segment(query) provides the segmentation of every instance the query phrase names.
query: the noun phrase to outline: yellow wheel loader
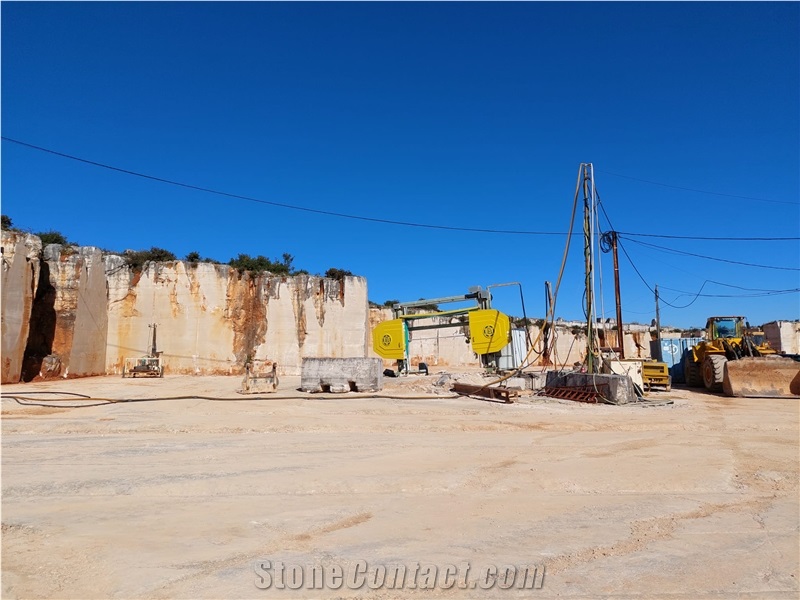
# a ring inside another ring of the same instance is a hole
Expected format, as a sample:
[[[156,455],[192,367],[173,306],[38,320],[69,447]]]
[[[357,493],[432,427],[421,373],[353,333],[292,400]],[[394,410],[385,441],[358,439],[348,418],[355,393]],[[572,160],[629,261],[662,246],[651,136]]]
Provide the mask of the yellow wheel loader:
[[[743,316],[718,316],[709,318],[706,325],[706,340],[688,350],[684,358],[684,371],[687,385],[691,387],[703,387],[712,392],[724,392],[727,396],[748,397],[791,397],[800,396],[800,363],[790,358],[780,356],[759,336],[755,336]]]

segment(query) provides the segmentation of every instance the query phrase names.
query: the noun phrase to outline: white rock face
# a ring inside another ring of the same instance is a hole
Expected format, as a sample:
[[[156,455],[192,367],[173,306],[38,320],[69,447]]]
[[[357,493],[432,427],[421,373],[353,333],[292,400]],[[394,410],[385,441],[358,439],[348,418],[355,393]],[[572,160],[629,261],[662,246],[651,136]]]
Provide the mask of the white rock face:
[[[303,357],[365,357],[367,330],[367,290],[365,278],[348,277],[343,281],[300,275],[292,277],[241,273],[227,266],[204,263],[148,263],[142,272],[136,274],[116,262],[115,257],[106,257],[108,285],[108,342],[106,354],[106,372],[121,373],[125,358],[143,355],[149,351],[150,324],[157,324],[157,345],[162,354],[166,373],[203,374],[227,374],[240,373],[247,358],[276,362],[281,375],[299,375]]]
[[[2,348],[2,383],[19,382],[22,370],[24,353],[27,342],[31,313],[39,279],[41,240],[35,236],[23,233],[2,231]]]
[[[277,363],[280,375],[299,375],[304,357],[365,358],[368,327],[367,281],[360,277],[346,277],[342,281],[304,275],[293,276],[251,275],[224,265],[182,262],[148,263],[141,272],[134,272],[121,256],[104,256],[97,248],[50,245],[43,250],[37,236],[4,231],[2,235],[2,383],[10,383],[39,376],[43,360],[59,369],[40,375],[68,377],[121,373],[126,358],[136,358],[149,353],[151,325],[157,324],[157,345],[167,374],[239,374],[248,358]]]
[[[45,247],[43,269],[47,269],[48,281],[41,284],[49,286],[54,296],[52,307],[37,305],[32,323],[32,333],[40,331],[39,354],[51,354],[59,356],[61,367],[59,375],[65,377],[99,375],[105,373],[105,351],[107,328],[107,300],[104,265],[101,249],[93,247],[69,247],[53,244]],[[41,323],[53,318],[53,323]],[[51,334],[48,328],[52,328],[52,338],[47,337]]]

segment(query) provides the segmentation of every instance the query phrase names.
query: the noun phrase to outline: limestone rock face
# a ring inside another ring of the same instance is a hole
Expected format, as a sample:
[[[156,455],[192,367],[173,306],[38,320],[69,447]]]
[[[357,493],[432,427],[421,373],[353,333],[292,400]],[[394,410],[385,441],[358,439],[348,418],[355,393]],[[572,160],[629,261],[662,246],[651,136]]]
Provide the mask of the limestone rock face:
[[[126,358],[142,357],[150,352],[152,325],[156,325],[158,347],[166,374],[240,374],[247,359],[278,363],[281,375],[299,375],[303,357],[353,358],[366,357],[368,332],[368,307],[366,279],[348,276],[341,280],[304,275],[288,276],[242,272],[225,265],[183,262],[147,263],[141,271],[134,271],[122,256],[104,255],[98,248],[49,245],[43,250],[37,236],[3,231],[2,300],[2,382],[8,383],[47,377],[75,377],[102,374],[121,374]]]
[[[104,263],[101,250],[93,247],[70,247],[54,244],[44,247],[44,262],[54,294],[52,309],[54,322],[47,327],[52,327],[51,354],[60,358],[61,368],[56,372],[62,376],[87,376],[104,374],[107,330],[107,298]],[[39,372],[43,378],[53,371],[49,369]],[[42,322],[32,322],[32,328],[42,327]]]
[[[107,258],[109,304],[106,372],[121,373],[125,358],[143,355],[149,350],[150,325],[156,323],[158,350],[163,353],[165,373],[204,374],[239,374],[248,359],[277,362],[281,375],[299,375],[303,357],[364,357],[366,352],[367,324],[367,282],[361,277],[348,277],[341,281],[304,275],[294,277],[244,273],[227,266],[204,263],[148,263],[141,273],[134,273],[125,267],[111,269]]]
[[[24,355],[28,337],[31,314],[39,280],[41,241],[38,237],[23,233],[2,231],[2,364],[2,383],[18,382],[21,377]]]

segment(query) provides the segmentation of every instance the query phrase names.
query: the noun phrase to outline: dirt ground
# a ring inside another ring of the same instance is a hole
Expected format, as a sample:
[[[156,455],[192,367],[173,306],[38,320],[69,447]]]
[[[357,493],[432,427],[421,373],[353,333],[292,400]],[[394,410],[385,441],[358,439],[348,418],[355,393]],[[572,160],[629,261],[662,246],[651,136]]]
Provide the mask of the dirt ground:
[[[431,396],[426,398],[367,398],[358,394],[312,395],[296,392],[300,378],[283,378],[278,393],[261,400],[238,395],[239,377],[98,378],[3,386],[2,393],[69,392],[122,400],[199,394],[240,400],[174,399],[70,408],[23,406],[8,398],[2,401],[2,598],[386,598],[424,596],[464,598],[798,598],[800,511],[798,504],[798,400],[736,399],[679,389],[647,395],[651,399],[674,401],[660,405],[592,405],[525,396],[512,405],[451,396],[434,375],[385,380],[384,396]],[[419,584],[399,589],[341,588],[278,590],[277,563],[350,569],[363,559],[374,574],[384,565],[423,565],[422,573],[466,563],[465,586]],[[473,589],[474,578],[495,566],[539,565],[541,589]],[[270,560],[272,586],[268,590],[255,565]],[[40,403],[63,404],[42,393]]]

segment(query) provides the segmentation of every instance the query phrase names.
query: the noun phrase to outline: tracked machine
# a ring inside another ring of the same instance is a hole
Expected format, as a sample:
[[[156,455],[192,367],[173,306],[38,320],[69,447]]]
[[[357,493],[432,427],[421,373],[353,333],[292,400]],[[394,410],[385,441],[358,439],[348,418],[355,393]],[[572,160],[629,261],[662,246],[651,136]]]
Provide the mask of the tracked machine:
[[[708,318],[706,326],[706,340],[687,351],[684,358],[684,370],[687,384],[691,387],[703,387],[712,392],[724,392],[727,396],[748,397],[800,397],[800,363],[780,355],[758,336],[752,330],[743,316],[717,316]]]

